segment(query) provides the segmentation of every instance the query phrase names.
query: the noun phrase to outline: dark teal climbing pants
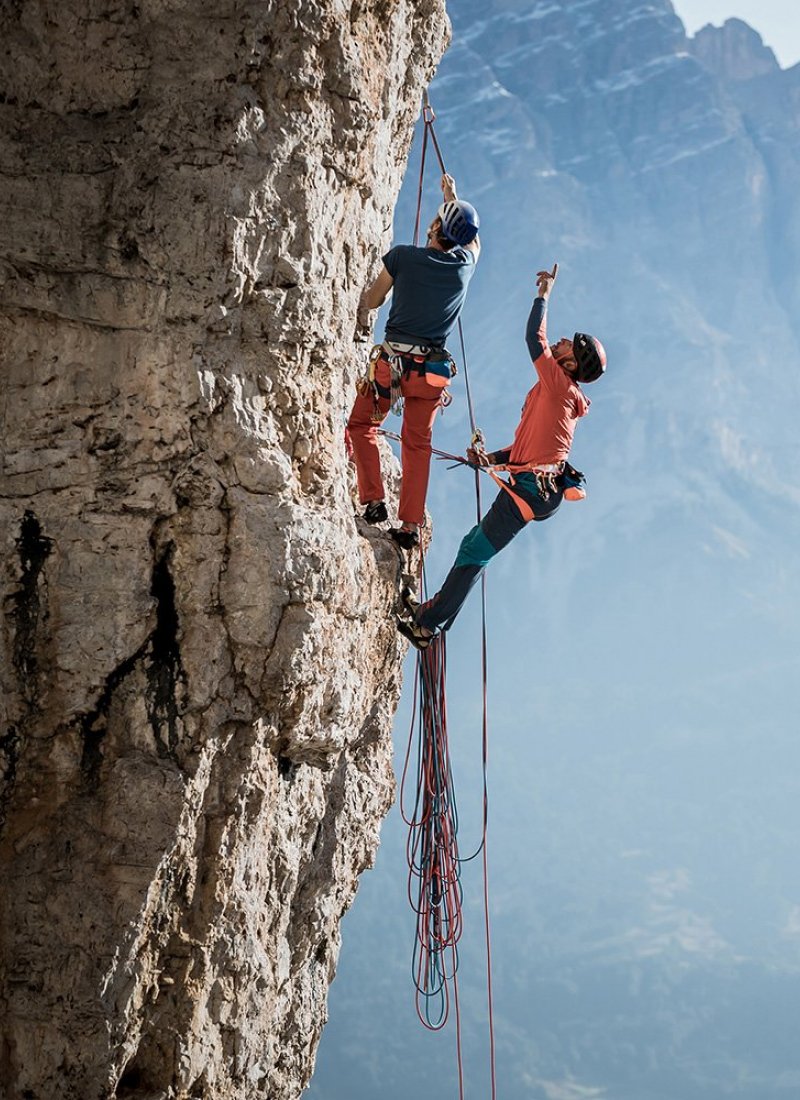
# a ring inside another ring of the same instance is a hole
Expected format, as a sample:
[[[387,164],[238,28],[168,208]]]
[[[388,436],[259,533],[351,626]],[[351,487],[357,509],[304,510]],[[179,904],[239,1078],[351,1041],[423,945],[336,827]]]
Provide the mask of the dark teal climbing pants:
[[[456,559],[441,588],[431,599],[420,606],[415,620],[421,626],[433,631],[449,629],[465,602],[469,593],[490,560],[506,546],[527,524],[510,493],[501,489],[487,514],[462,540]],[[540,491],[533,474],[519,474],[513,487],[515,493],[524,499],[534,513],[534,521],[542,521],[550,517],[560,505],[563,498],[563,487],[551,490],[545,495]]]

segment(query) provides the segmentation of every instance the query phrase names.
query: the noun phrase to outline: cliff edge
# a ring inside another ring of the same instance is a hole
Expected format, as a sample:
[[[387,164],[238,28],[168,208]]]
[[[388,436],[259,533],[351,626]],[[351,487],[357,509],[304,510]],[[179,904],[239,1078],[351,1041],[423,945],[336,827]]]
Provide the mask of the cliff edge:
[[[0,151],[0,288],[2,621],[0,763],[0,1096],[17,1099],[297,1097],[310,1077],[339,946],[339,922],[373,853],[393,789],[390,731],[400,685],[401,650],[390,614],[399,562],[390,542],[356,526],[342,434],[359,364],[352,345],[357,300],[385,244],[421,97],[449,34],[443,0],[125,0],[115,5],[44,0],[6,5],[0,17]]]

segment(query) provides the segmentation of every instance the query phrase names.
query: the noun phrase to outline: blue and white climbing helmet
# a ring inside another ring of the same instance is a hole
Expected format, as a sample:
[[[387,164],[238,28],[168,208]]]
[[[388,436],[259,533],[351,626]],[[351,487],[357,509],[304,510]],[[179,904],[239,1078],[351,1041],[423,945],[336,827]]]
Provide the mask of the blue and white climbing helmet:
[[[445,237],[459,245],[466,246],[477,236],[479,228],[479,217],[477,211],[470,203],[460,200],[444,202],[439,208],[438,215],[442,224],[442,231]]]

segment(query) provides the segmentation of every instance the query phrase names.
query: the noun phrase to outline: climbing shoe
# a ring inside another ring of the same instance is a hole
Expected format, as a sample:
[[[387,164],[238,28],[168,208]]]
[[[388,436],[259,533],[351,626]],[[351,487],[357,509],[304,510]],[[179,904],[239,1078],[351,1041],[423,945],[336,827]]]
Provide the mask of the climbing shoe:
[[[421,650],[427,649],[433,639],[433,635],[428,635],[423,633],[422,628],[415,623],[398,618],[396,621],[398,630],[416,649]]]
[[[402,606],[411,619],[415,619],[420,604],[414,597],[412,591],[408,586],[404,586],[401,592],[400,600]]]
[[[419,535],[417,531],[400,528],[390,529],[389,535],[404,549],[409,551],[419,545]]]
[[[388,520],[388,512],[384,501],[375,501],[368,504],[363,514],[363,519],[370,524],[377,524]]]

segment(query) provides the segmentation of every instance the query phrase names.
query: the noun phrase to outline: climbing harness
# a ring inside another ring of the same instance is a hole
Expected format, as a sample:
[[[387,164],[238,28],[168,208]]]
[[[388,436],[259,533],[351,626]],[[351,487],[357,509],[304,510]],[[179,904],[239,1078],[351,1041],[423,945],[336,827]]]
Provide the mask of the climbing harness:
[[[511,496],[523,519],[528,523],[535,519],[534,513],[527,501],[514,489],[518,475],[527,473],[533,475],[537,491],[542,500],[548,501],[551,495],[562,489],[564,500],[573,501],[585,499],[585,476],[564,460],[556,463],[546,464],[498,464],[481,467],[494,481],[497,485]],[[503,472],[507,473],[509,478],[508,483],[498,475]]]
[[[436,388],[443,388],[449,385],[451,380],[457,373],[457,367],[453,357],[446,347],[407,344],[386,340],[381,346],[386,356],[399,360],[401,373],[407,375],[414,372],[423,376],[428,383]]]
[[[455,360],[446,347],[410,344],[386,340],[371,349],[366,372],[358,382],[358,391],[363,397],[372,391],[374,404],[372,420],[379,425],[385,417],[379,406],[379,398],[390,400],[390,410],[399,416],[403,411],[402,379],[415,372],[423,376],[429,385],[442,390],[440,404],[443,408],[450,404],[452,397],[446,390],[457,371]],[[377,365],[382,361],[388,365],[390,374],[390,386],[383,385],[377,378]]]
[[[516,475],[528,473],[534,475],[537,491],[545,502],[552,493],[563,490],[564,500],[575,501],[585,499],[585,475],[565,460],[555,463],[545,464],[514,464],[510,463],[498,464],[482,467],[501,488],[511,491],[516,482]],[[497,476],[502,472],[508,473],[510,485]]]

